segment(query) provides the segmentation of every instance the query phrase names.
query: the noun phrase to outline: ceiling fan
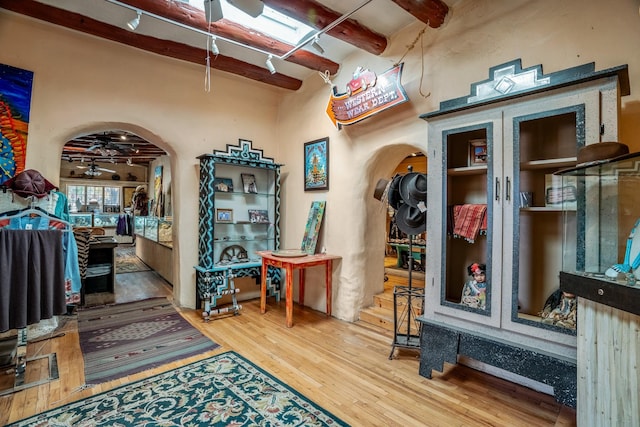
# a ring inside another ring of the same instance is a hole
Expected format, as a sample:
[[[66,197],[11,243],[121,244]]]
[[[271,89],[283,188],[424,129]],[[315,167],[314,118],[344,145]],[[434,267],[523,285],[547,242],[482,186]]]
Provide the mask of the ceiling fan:
[[[98,153],[102,156],[107,157],[111,157],[121,155],[127,156],[136,154],[140,151],[132,144],[122,144],[114,142],[107,134],[88,137],[82,137],[74,139],[73,142],[81,144],[83,146],[65,146],[65,151],[85,152]]]
[[[76,167],[80,169],[86,169],[83,174],[90,176],[98,176],[102,174],[102,172],[116,173],[115,172],[115,170],[108,169],[100,167],[95,163],[95,160],[91,160],[91,162],[87,165],[77,165]]]
[[[111,140],[107,135],[101,135],[96,137],[96,142],[85,150],[92,152],[97,151],[103,155],[112,156],[120,154],[127,155],[131,154],[136,153],[136,149],[132,145],[128,145],[116,143]]]

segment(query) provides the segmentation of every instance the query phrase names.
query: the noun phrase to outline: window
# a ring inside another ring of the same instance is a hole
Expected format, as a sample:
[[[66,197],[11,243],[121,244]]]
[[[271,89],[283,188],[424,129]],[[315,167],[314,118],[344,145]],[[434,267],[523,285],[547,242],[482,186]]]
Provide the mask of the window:
[[[67,193],[69,208],[69,212],[91,212],[95,213],[106,212],[112,212],[116,213],[121,211],[122,191],[121,187],[101,186],[75,185],[67,185]]]
[[[314,31],[312,27],[285,15],[271,8],[265,4],[262,14],[255,18],[230,5],[225,0],[220,2],[225,19],[227,19],[275,38],[286,43],[293,45],[297,45],[305,37]],[[188,4],[204,11],[204,2],[201,0],[188,0]]]

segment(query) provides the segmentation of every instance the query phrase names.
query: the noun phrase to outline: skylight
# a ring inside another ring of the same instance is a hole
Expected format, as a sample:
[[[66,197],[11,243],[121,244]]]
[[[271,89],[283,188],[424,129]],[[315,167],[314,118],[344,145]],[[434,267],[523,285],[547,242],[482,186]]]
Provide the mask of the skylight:
[[[254,30],[291,45],[295,46],[307,36],[313,32],[314,28],[278,12],[266,5],[262,14],[254,18],[235,7],[228,4],[226,0],[220,0],[224,18],[232,21],[238,24]],[[203,0],[189,0],[190,5],[204,11],[204,4]]]

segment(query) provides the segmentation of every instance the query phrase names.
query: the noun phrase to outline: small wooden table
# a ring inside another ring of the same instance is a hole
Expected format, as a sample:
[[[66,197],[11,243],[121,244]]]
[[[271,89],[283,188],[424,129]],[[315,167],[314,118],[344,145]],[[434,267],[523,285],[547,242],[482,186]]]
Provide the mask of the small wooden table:
[[[272,254],[272,251],[257,251],[256,254],[262,257],[261,282],[261,313],[266,313],[266,294],[267,288],[266,283],[268,266],[285,269],[286,281],[286,327],[293,327],[293,273],[295,269],[299,270],[299,304],[304,306],[304,292],[305,288],[304,273],[305,268],[321,265],[325,265],[326,301],[326,315],[331,316],[332,290],[332,263],[334,259],[340,259],[339,256],[324,254],[308,255],[300,257],[279,257]]]

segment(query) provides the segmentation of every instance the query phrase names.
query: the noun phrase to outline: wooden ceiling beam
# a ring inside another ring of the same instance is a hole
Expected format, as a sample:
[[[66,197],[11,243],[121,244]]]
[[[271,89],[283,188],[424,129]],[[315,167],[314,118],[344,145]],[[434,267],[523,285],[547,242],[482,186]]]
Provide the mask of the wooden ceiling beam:
[[[223,19],[209,24],[203,11],[188,4],[176,1],[140,0],[119,0],[119,1],[137,9],[158,15],[186,26],[217,35],[263,51],[271,52],[276,56],[283,56],[295,47],[279,41],[268,36],[242,26],[229,20]],[[332,76],[338,72],[339,64],[311,52],[300,49],[285,59],[288,61],[320,72],[329,71]]]
[[[320,31],[342,16],[342,14],[330,9],[315,1],[311,0],[262,0],[266,5],[279,12],[303,22]],[[349,18],[327,32],[327,34],[375,55],[379,55],[384,52],[387,46],[387,41],[386,37],[362,25],[354,19]]]
[[[57,25],[113,41],[161,55],[205,66],[204,59],[207,54],[206,50],[179,43],[138,34],[118,27],[103,23],[81,15],[31,0],[0,0],[0,8],[8,10]],[[267,69],[226,56],[220,55],[211,59],[211,67],[285,89],[296,90],[301,87],[302,81],[279,73],[271,74]]]
[[[395,3],[421,21],[433,28],[438,28],[442,25],[449,10],[449,7],[441,0],[391,0]]]

